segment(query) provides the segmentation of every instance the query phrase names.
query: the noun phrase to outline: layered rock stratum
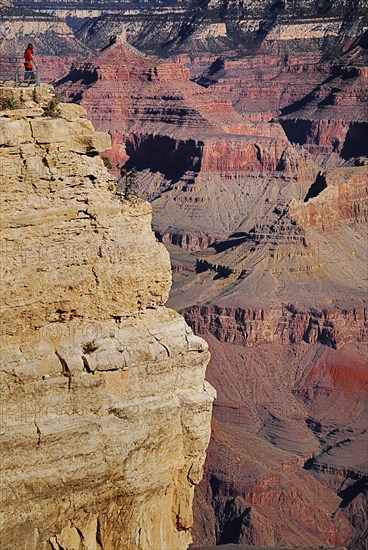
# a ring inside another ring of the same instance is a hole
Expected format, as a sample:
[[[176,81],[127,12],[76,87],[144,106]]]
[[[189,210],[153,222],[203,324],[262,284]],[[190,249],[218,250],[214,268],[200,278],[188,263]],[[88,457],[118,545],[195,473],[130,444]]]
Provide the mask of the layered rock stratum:
[[[67,550],[98,549],[185,549],[191,541],[193,491],[202,476],[205,451],[209,441],[211,410],[214,392],[204,379],[204,371],[209,359],[208,345],[193,333],[180,315],[165,307],[171,283],[169,255],[151,231],[151,207],[143,201],[130,202],[116,195],[114,182],[97,153],[110,147],[109,135],[95,131],[81,106],[61,104],[53,116],[45,116],[51,95],[48,86],[34,87],[1,90],[3,97],[11,95],[20,101],[19,109],[0,111],[0,138],[2,235],[1,300],[2,305],[1,402],[1,549],[11,550],[15,548]]]
[[[364,123],[364,66],[336,67],[318,91],[302,100],[309,117],[313,112],[314,98],[321,97],[315,117],[347,120],[339,146],[315,149],[290,134],[287,115],[280,120],[286,131],[263,115],[250,120],[236,111],[226,97],[190,82],[182,60],[164,63],[137,53],[123,40],[118,40],[87,65],[75,67],[62,83],[68,93],[83,103],[99,127],[115,132],[112,162],[124,161],[124,147],[127,156],[124,168],[136,167],[141,191],[149,192],[154,210],[156,230],[171,251],[174,267],[174,286],[169,303],[183,311],[189,324],[210,343],[214,355],[207,374],[218,391],[212,436],[204,480],[196,494],[195,542],[198,546],[232,542],[262,546],[329,545],[363,549],[367,529],[366,504],[366,344],[367,338],[366,279],[367,167],[365,157],[353,145],[345,156],[347,135],[356,115]],[[332,93],[341,98],[339,111],[334,110],[334,101],[324,101],[336,83],[342,88]],[[105,100],[102,108],[95,107],[100,97]],[[125,56],[124,70],[117,64]]]
[[[87,63],[77,64],[58,84],[68,98],[80,102],[87,110],[98,129],[111,132],[113,146],[108,155],[113,164],[128,170],[133,167],[138,170],[137,187],[152,200],[155,228],[165,242],[180,242],[189,249],[196,249],[232,232],[251,228],[261,214],[258,204],[261,196],[270,201],[269,210],[279,196],[291,196],[290,189],[299,199],[306,194],[317,173],[317,167],[295,148],[287,138],[280,124],[250,121],[236,111],[229,100],[220,97],[190,80],[190,71],[180,62],[167,62],[143,55],[126,42],[125,35],[121,35],[100,54]],[[222,203],[226,192],[227,204]]]
[[[183,311],[189,324],[211,345],[212,359],[206,372],[210,382],[218,389],[212,434],[204,478],[196,492],[194,541],[199,548],[234,542],[243,547],[328,547],[365,550],[368,537],[367,504],[367,250],[366,245],[367,197],[367,5],[366,0],[328,2],[200,0],[180,2],[134,2],[135,11],[125,2],[44,2],[37,3],[37,10],[67,21],[75,33],[68,39],[88,49],[61,81],[69,99],[83,104],[98,130],[109,131],[114,146],[107,153],[115,171],[137,169],[138,193],[146,193],[152,202],[155,231],[171,252],[174,282],[169,304]]]

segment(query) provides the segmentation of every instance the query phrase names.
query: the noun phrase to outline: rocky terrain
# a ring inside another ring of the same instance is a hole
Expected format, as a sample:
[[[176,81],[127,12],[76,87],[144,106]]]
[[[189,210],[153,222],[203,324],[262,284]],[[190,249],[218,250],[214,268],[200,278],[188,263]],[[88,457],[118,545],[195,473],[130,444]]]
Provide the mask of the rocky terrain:
[[[195,541],[197,545],[235,542],[256,545],[324,545],[363,548],[367,528],[366,507],[366,392],[367,388],[366,235],[367,210],[366,195],[368,171],[364,157],[350,157],[344,166],[330,167],[301,143],[293,145],[277,122],[251,121],[235,111],[230,101],[190,81],[188,72],[181,62],[165,62],[140,54],[126,43],[124,34],[88,64],[76,65],[60,84],[70,98],[78,99],[88,110],[98,128],[110,130],[114,146],[109,156],[113,164],[138,170],[136,183],[152,200],[156,233],[170,248],[174,271],[174,285],[169,304],[183,311],[194,332],[206,338],[213,352],[207,377],[218,390],[212,436],[205,475],[195,499]],[[103,97],[103,106],[96,106]]]
[[[190,325],[209,342],[213,358],[207,372],[210,382],[219,390],[205,479],[196,495],[196,525],[195,540],[199,546],[233,542],[255,545],[332,545],[365,550],[367,537],[367,345],[367,242],[366,237],[368,168],[358,165],[335,168],[319,175],[302,200],[292,198],[285,209],[276,206],[274,221],[256,224],[251,230],[234,233],[225,239],[216,241],[203,252],[179,252],[170,247],[175,269],[171,305],[183,310]]]
[[[343,0],[334,3],[307,1],[274,2],[270,0],[259,0],[255,2],[231,0],[186,0],[175,6],[171,1],[150,3],[147,10],[139,2],[135,3],[136,10],[129,10],[129,4],[122,1],[120,13],[108,14],[109,10],[117,6],[115,2],[105,3],[97,1],[90,4],[79,3],[79,11],[87,8],[100,9],[103,13],[100,21],[93,20],[82,28],[81,37],[95,42],[98,34],[101,44],[111,31],[126,29],[131,42],[145,50],[156,51],[163,50],[163,53],[198,52],[222,53],[241,48],[242,53],[248,50],[252,52],[260,48],[267,52],[276,48],[293,54],[310,50],[312,43],[314,51],[323,50],[335,56],[334,47],[346,48],[363,29],[366,5],[365,0],[354,0],[350,2]],[[40,3],[45,8],[51,8],[53,3],[48,1]],[[72,8],[72,2],[66,2],[63,6]]]
[[[298,103],[285,109],[287,113],[281,117],[281,123],[290,140],[303,146],[318,163],[323,166],[332,166],[340,164],[352,157],[367,156],[368,152],[366,140],[368,111],[366,103],[368,92],[368,62],[363,66],[363,56],[359,56],[359,61],[352,66],[348,65],[334,68],[331,75],[320,85]]]
[[[367,213],[365,196],[368,177],[367,166],[334,168],[302,201],[293,200],[272,226],[262,225],[214,243],[203,252],[179,252],[170,248],[174,264],[174,287],[170,304],[184,310],[187,320],[197,334],[203,335],[210,344],[212,360],[207,372],[210,382],[218,389],[212,437],[206,470],[206,478],[196,496],[196,541],[198,545],[234,542],[266,546],[325,544],[365,549],[367,533],[367,439],[367,356],[366,263],[367,253],[366,230]]]
[[[315,179],[318,167],[293,146],[278,123],[251,122],[237,112],[229,101],[190,81],[190,72],[179,62],[165,62],[139,53],[127,43],[124,34],[88,63],[73,66],[69,74],[59,81],[58,86],[70,100],[76,100],[87,109],[96,127],[111,134],[113,146],[108,155],[112,163],[127,170],[133,168],[139,171],[136,183],[140,190],[150,198],[154,211],[154,227],[164,242],[180,242],[188,249],[202,248],[219,236],[226,237],[232,232],[252,228],[265,208],[258,199],[263,196],[270,212],[278,196],[291,198],[291,192],[299,198],[304,197]],[[223,205],[224,192],[227,197],[227,205]]]
[[[109,549],[186,548],[191,540],[193,492],[202,476],[205,451],[209,440],[212,403],[215,393],[203,376],[209,357],[207,343],[193,334],[181,316],[164,306],[171,286],[170,258],[163,245],[157,242],[151,228],[151,208],[146,202],[125,200],[116,195],[114,179],[108,173],[97,152],[110,148],[109,135],[95,131],[82,106],[62,104],[51,114],[49,87],[1,88],[1,96],[19,100],[18,108],[0,111],[0,137],[2,237],[1,296],[2,309],[1,400],[1,549],[17,548],[66,550]]]
[[[212,435],[203,480],[196,489],[194,543],[199,548],[236,543],[238,548],[323,547],[365,550],[368,538],[367,499],[367,231],[367,74],[366,1],[291,2],[199,0],[172,5],[166,2],[135,6],[95,3],[39,3],[39,11],[68,22],[77,44],[88,49],[57,82],[68,100],[82,104],[98,131],[109,132],[113,148],[100,153],[112,162],[112,173],[123,173],[118,186],[124,194],[130,173],[134,172],[132,195],[147,196],[152,204],[154,230],[170,251],[174,281],[168,305],[183,312],[190,326],[209,343],[212,355],[206,376],[217,390]]]
[[[213,361],[207,375],[219,390],[205,479],[196,495],[196,539],[201,545],[234,542],[259,546],[277,547],[281,544],[289,546],[319,546],[323,544],[364,549],[367,535],[367,517],[366,416],[367,358],[366,347],[356,343],[349,344],[336,351],[323,345],[303,342],[286,345],[270,341],[251,346],[225,345],[208,333],[206,337],[211,347]]]

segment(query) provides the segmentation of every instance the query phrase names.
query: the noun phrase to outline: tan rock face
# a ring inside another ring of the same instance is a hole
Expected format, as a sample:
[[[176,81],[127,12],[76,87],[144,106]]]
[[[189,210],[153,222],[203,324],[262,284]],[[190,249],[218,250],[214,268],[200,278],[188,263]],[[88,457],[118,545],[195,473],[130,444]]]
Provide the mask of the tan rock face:
[[[185,549],[191,540],[193,486],[200,481],[209,438],[213,390],[203,379],[209,356],[206,343],[194,335],[181,316],[164,306],[171,284],[169,253],[157,242],[151,229],[151,211],[148,203],[122,201],[110,191],[115,187],[97,152],[108,147],[108,136],[94,132],[82,109],[62,105],[60,118],[42,117],[39,107],[0,119],[0,159],[2,198],[2,270],[1,275],[2,331],[1,379],[2,385],[2,421],[1,439],[2,489],[1,548],[53,549],[62,550],[136,548]]]

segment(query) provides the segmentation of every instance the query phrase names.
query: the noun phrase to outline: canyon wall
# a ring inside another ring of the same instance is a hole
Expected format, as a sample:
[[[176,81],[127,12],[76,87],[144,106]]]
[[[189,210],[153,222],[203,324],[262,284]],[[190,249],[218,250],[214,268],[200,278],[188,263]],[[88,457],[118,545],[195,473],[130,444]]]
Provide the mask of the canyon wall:
[[[204,479],[195,494],[195,544],[237,543],[275,547],[281,544],[292,546],[342,545],[362,550],[367,527],[365,486],[367,323],[365,303],[366,252],[365,239],[367,165],[351,146],[352,157],[344,159],[346,138],[337,119],[346,120],[344,131],[365,117],[361,99],[366,95],[362,68],[330,69],[329,63],[318,68],[310,51],[297,52],[293,58],[280,64],[280,56],[261,55],[221,62],[195,53],[200,87],[189,80],[183,62],[191,57],[180,52],[175,62],[162,62],[136,53],[124,40],[118,39],[88,64],[76,68],[61,82],[70,96],[84,104],[100,129],[110,129],[117,148],[110,157],[116,164],[124,147],[126,156],[120,157],[125,169],[137,168],[138,193],[146,192],[152,201],[157,236],[167,244],[174,260],[174,284],[169,303],[182,310],[194,331],[209,340],[213,354],[207,375],[219,393]],[[251,80],[242,106],[237,94],[244,91],[236,73],[249,66],[260,78]],[[295,132],[306,129],[315,113],[315,133],[307,145],[288,130],[295,120]],[[205,75],[211,82],[201,80],[200,70],[210,61],[216,64]],[[290,100],[289,111],[278,122],[270,122]],[[341,141],[325,146],[335,130],[341,133]],[[283,29],[279,40],[294,41]],[[306,121],[296,118],[299,111],[304,112]],[[292,85],[300,80],[298,90],[292,93]],[[124,59],[124,71],[116,60]],[[326,116],[330,122],[318,124]],[[95,108],[100,97],[103,106]],[[231,103],[244,113],[237,113]],[[253,111],[252,123],[247,117]]]
[[[361,158],[357,165],[336,168],[319,175],[302,200],[291,200],[285,210],[278,206],[279,218],[272,225],[265,223],[212,244],[204,251],[178,254],[170,248],[176,263],[171,303],[181,307],[194,331],[207,339],[213,356],[206,375],[219,392],[215,405],[212,435],[204,477],[195,495],[195,541],[198,546],[232,543],[276,547],[282,544],[290,547],[329,545],[365,550],[368,522],[367,513],[367,357],[366,262],[366,202],[367,168]]]
[[[364,138],[367,131],[367,116],[366,101],[368,90],[368,73],[366,52],[358,46],[355,50],[356,58],[343,60],[339,66],[334,66],[329,76],[310,93],[300,100],[284,109],[284,115],[279,119],[288,137],[292,142],[300,144],[319,164],[332,166],[340,164],[344,161],[362,156],[366,157],[368,153],[366,142]]]
[[[1,549],[10,550],[18,548],[66,550],[109,549],[186,549],[191,540],[193,491],[202,476],[206,448],[209,441],[213,390],[203,377],[209,358],[207,343],[193,334],[181,316],[164,306],[171,284],[169,253],[156,240],[151,228],[151,208],[142,200],[126,201],[115,194],[115,184],[97,153],[110,147],[109,135],[95,131],[81,106],[61,104],[52,116],[44,116],[51,96],[48,86],[0,90],[3,95],[18,96],[19,108],[0,112],[0,152],[2,215],[2,268],[1,443]]]
[[[367,223],[368,215],[366,191],[367,191],[367,175],[368,171],[366,166],[353,166],[333,169],[324,174],[320,174],[308,192],[303,202],[292,201],[290,205],[290,215],[305,228],[314,228],[325,233],[337,228],[343,223],[359,223],[363,225]]]
[[[65,1],[58,12],[76,29],[76,43],[88,49],[59,84],[70,100],[83,104],[97,129],[110,132],[113,148],[101,154],[109,157],[115,171],[136,169],[137,195],[146,194],[152,201],[156,234],[169,248],[174,264],[170,305],[183,311],[194,330],[207,338],[213,355],[206,375],[218,391],[205,476],[196,491],[194,539],[197,544],[239,543],[260,546],[343,546],[353,550],[365,550],[368,531],[366,469],[367,430],[366,205],[367,170],[366,127],[367,68],[366,5],[361,0],[332,2],[195,0],[170,7],[167,2],[118,12],[115,2],[107,7],[97,0],[93,5]],[[100,352],[94,338],[82,343],[84,376],[98,376]],[[64,524],[52,534],[63,547]],[[53,12],[58,6],[45,0],[38,7]],[[36,420],[39,448],[44,441],[43,428]],[[190,520],[174,519],[180,534]],[[151,536],[142,528],[136,539],[143,542]],[[121,280],[112,278],[115,290],[125,288]],[[63,303],[57,314],[63,319],[68,310]],[[74,378],[64,375],[72,393]],[[57,349],[70,370],[69,359]],[[117,312],[116,324],[125,323]],[[97,519],[99,544],[101,529]],[[119,184],[124,192],[124,177]]]
[[[348,310],[333,309],[320,311],[299,311],[293,306],[270,309],[255,309],[229,308],[197,306],[185,310],[185,317],[196,334],[205,335],[209,333],[214,335],[220,342],[224,342],[250,346],[268,342],[281,343],[298,343],[302,341],[309,343],[322,343],[335,349],[339,349],[349,342],[368,341],[367,312],[365,308]]]
[[[259,197],[267,195],[270,211],[278,195],[295,195],[301,198],[313,181],[315,168],[298,149],[292,146],[279,123],[251,122],[236,111],[229,100],[219,96],[189,80],[189,72],[181,62],[164,62],[141,54],[128,44],[123,33],[106,49],[87,63],[77,64],[58,84],[70,100],[77,101],[86,108],[96,127],[111,134],[113,146],[106,154],[116,170],[137,170],[136,179],[137,191],[146,195],[152,201],[155,231],[166,241],[187,243],[191,249],[232,231],[251,228],[260,213],[257,204]],[[224,192],[229,204],[223,209]],[[119,185],[125,185],[123,177]]]
[[[196,521],[195,542],[198,547],[230,543],[272,547],[318,547],[323,545],[364,550],[368,525],[366,510],[367,502],[366,428],[367,346],[353,342],[337,350],[318,343],[301,342],[287,345],[274,342],[266,342],[251,346],[237,345],[221,342],[208,332],[206,336],[211,348],[212,360],[207,375],[219,392],[214,411],[213,430],[205,471],[205,479],[196,491],[195,510]]]

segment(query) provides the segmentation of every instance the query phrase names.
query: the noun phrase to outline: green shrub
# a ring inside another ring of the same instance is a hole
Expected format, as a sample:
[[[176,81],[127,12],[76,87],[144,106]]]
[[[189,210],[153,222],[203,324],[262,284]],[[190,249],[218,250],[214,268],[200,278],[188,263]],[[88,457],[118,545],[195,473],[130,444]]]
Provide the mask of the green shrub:
[[[47,106],[45,107],[44,108],[44,112],[43,116],[52,117],[52,118],[56,118],[61,115],[60,114],[60,109],[59,105],[62,100],[63,100],[65,96],[64,92],[56,92],[54,96],[50,100]]]
[[[125,200],[131,200],[138,197],[137,188],[137,180],[136,182],[137,173],[134,169],[130,171],[122,170],[123,191],[123,195]]]
[[[10,110],[17,109],[19,106],[19,101],[13,94],[8,97],[3,97],[5,96],[0,97],[0,109],[3,110]]]
[[[44,111],[43,116],[51,117],[53,118],[57,118],[60,114],[59,102],[56,97],[54,97],[49,101],[48,106],[44,107]]]
[[[113,167],[113,166],[110,160],[107,156],[103,156],[102,159],[104,164],[107,169],[112,169]]]

